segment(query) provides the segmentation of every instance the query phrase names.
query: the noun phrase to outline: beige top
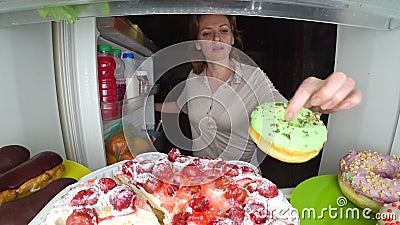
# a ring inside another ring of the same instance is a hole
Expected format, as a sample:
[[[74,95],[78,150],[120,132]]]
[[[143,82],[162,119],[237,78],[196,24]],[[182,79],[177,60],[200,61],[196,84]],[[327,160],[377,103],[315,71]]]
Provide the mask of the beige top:
[[[257,164],[255,160],[255,155],[256,145],[250,138],[248,132],[250,121],[250,115],[254,108],[261,103],[273,101],[287,101],[275,88],[264,72],[260,68],[247,65],[234,61],[235,65],[235,73],[228,81],[223,84],[213,93],[210,91],[208,80],[204,72],[198,76],[191,71],[186,81],[185,87],[177,102],[188,115],[190,122],[193,141],[192,146],[193,154],[198,157],[221,158],[225,160],[240,160]]]

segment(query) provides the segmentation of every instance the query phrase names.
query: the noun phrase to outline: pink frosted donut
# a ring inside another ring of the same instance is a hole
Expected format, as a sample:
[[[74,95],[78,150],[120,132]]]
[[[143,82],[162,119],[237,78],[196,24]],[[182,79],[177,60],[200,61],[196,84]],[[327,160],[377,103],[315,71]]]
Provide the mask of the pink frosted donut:
[[[400,174],[400,158],[396,156],[391,156],[369,150],[363,151],[357,151],[351,150],[348,154],[341,158],[340,163],[340,171],[338,177],[339,186],[343,193],[350,201],[363,208],[370,208],[373,212],[378,212],[381,207],[382,203],[392,203],[400,200],[400,185],[398,185]]]

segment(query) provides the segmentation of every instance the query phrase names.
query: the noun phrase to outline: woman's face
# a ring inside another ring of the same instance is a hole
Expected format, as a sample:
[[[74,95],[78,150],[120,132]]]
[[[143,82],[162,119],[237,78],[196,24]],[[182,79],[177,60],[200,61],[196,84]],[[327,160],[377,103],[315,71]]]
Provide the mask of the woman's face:
[[[227,17],[223,15],[204,15],[200,17],[199,24],[199,30],[197,36],[198,40],[206,41],[196,44],[197,49],[201,49],[208,60],[217,61],[224,59],[228,57],[231,50],[231,47],[234,43],[234,39],[230,23]]]

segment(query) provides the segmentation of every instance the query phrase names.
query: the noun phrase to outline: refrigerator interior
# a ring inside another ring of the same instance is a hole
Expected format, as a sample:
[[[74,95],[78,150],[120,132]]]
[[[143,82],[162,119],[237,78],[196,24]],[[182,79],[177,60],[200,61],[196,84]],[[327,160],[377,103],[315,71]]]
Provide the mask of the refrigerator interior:
[[[267,158],[262,163],[263,175],[270,179],[281,187],[292,187],[309,177],[324,174],[337,174],[340,158],[350,150],[372,150],[388,154],[399,154],[399,143],[398,126],[400,89],[397,74],[399,70],[400,46],[397,41],[400,37],[400,29],[382,30],[361,27],[284,19],[257,17],[238,15],[238,25],[244,40],[244,52],[254,59],[259,66],[264,70],[275,85],[289,100],[299,83],[306,77],[311,75],[324,78],[332,71],[342,71],[355,80],[357,89],[363,91],[363,99],[362,104],[353,109],[329,115],[324,118],[328,128],[328,139],[320,155],[314,159],[304,164],[286,164]],[[145,33],[161,48],[185,40],[185,36],[178,32],[186,29],[188,16],[182,15],[137,15],[128,17],[132,21],[138,23]],[[163,76],[170,81],[165,87],[172,86],[186,77],[176,73],[181,73],[187,68],[180,68]],[[161,96],[156,96],[156,101],[163,100]],[[168,88],[161,88],[161,92],[167,92]],[[301,44],[295,44],[300,38]],[[174,23],[174,27],[167,26]],[[159,80],[160,84],[166,80]]]
[[[334,70],[336,38],[336,25],[290,20],[242,16],[237,16],[237,26],[240,31],[244,47],[243,52],[251,57],[268,76],[277,88],[287,99],[291,98],[299,84],[308,76],[312,74],[323,79]],[[128,17],[133,23],[138,24],[146,35],[161,49],[188,40],[186,36],[191,15],[137,15]],[[318,174],[319,163],[321,155],[306,163],[298,164],[283,163],[264,154],[260,167],[262,174],[281,187],[291,187],[308,178]],[[190,63],[178,65],[164,74],[155,82],[160,83],[160,93],[155,96],[155,102],[163,102],[168,94],[180,94],[176,89],[186,78],[191,68]],[[186,137],[191,138],[190,126],[187,114],[181,113],[179,119],[181,130]],[[162,143],[156,142],[155,146],[160,152],[168,153],[173,146],[183,150],[183,147],[174,145],[168,139]],[[163,114],[162,117],[170,120],[172,116]],[[184,149],[186,154],[192,155],[190,149]],[[156,113],[156,121],[161,118],[160,113]],[[166,130],[171,129],[164,123]],[[327,122],[327,116],[322,118]]]

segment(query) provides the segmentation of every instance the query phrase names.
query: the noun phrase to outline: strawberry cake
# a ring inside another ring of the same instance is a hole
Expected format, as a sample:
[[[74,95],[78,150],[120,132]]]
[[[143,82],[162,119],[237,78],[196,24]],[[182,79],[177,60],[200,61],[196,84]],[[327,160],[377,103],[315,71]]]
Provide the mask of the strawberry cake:
[[[262,177],[251,167],[235,165],[225,161],[206,159],[181,155],[178,149],[173,149],[166,157],[153,160],[127,161],[122,165],[121,171],[115,174],[115,178],[122,183],[130,186],[140,198],[147,200],[152,207],[160,222],[166,225],[246,225],[265,224],[272,225],[299,224],[297,213],[287,201],[274,183]]]
[[[135,194],[129,186],[125,185],[118,185],[113,178],[103,178],[97,179],[93,178],[69,187],[61,198],[55,202],[52,208],[48,213],[45,220],[45,225],[125,225],[155,225],[159,224],[158,220],[151,208],[146,202]]]

